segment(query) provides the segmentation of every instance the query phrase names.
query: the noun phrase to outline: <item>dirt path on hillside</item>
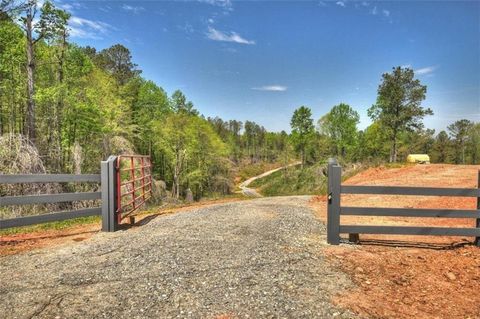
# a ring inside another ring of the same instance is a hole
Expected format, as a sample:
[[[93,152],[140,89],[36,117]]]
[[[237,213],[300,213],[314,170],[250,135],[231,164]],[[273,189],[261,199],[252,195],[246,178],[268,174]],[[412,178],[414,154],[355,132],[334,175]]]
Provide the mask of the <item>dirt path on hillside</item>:
[[[330,304],[332,294],[349,287],[351,283],[341,271],[329,268],[322,251],[325,235],[325,227],[307,206],[310,196],[264,198],[199,208],[186,212],[150,219],[141,227],[113,233],[99,233],[83,242],[42,249],[0,258],[0,312],[4,318],[265,318],[351,318],[352,314]]]
[[[356,313],[376,318],[480,318],[480,248],[470,245],[474,238],[423,236],[360,235],[360,245],[351,245],[329,246],[325,251],[332,264],[347,272],[357,287],[337,295],[335,299],[338,305],[350,308]],[[381,168],[373,168],[363,172],[347,180],[344,184],[355,185],[386,185],[476,188],[479,166],[443,165],[418,165],[391,169]],[[423,208],[445,208],[476,209],[476,198],[367,195],[342,195],[342,205],[349,206]],[[461,219],[342,216],[342,223],[381,225],[419,225],[465,227],[474,227],[475,219]],[[321,220],[326,220],[326,200],[323,196],[314,198],[312,204]]]
[[[301,162],[296,162],[285,166],[270,170],[261,174],[257,176],[252,177],[239,184],[239,187],[244,195],[248,197],[263,197],[261,194],[256,191],[256,189],[247,187],[252,183],[252,182],[258,179],[265,177],[283,169],[290,168],[288,167],[296,166],[301,164]]]

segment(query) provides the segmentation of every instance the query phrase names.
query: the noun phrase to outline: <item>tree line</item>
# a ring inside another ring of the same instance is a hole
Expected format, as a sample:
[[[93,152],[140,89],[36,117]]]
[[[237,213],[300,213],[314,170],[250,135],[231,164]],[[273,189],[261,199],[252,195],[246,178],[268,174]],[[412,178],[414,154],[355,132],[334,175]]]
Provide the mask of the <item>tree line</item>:
[[[110,155],[134,152],[151,155],[155,177],[165,181],[174,197],[179,198],[189,188],[197,198],[213,193],[229,193],[233,187],[234,167],[263,161],[286,163],[293,159],[301,159],[303,166],[315,163],[333,155],[342,157],[349,161],[384,160],[396,161],[409,153],[429,153],[433,161],[459,163],[479,163],[480,125],[467,120],[457,121],[438,134],[423,127],[422,118],[433,113],[422,105],[427,89],[415,78],[412,70],[398,67],[383,75],[375,105],[368,110],[373,123],[364,130],[358,130],[359,115],[352,107],[343,103],[335,106],[315,123],[310,108],[303,106],[294,111],[291,121],[291,132],[270,132],[254,121],[224,120],[218,117],[205,119],[180,89],[170,94],[155,83],[143,77],[141,69],[133,62],[130,50],[120,43],[99,51],[92,47],[81,47],[70,41],[68,25],[70,14],[46,0],[40,8],[35,0],[21,1],[0,0],[0,136],[25,136],[37,150],[49,172],[82,173],[99,171],[99,161]]]
[[[296,110],[291,121],[292,130],[291,139],[301,157],[304,164],[308,162],[313,163],[332,155],[340,157],[349,162],[380,161],[397,162],[400,158],[403,162],[408,154],[422,153],[430,155],[432,162],[439,163],[472,164],[480,164],[480,124],[467,119],[458,120],[449,125],[447,129],[435,134],[435,130],[426,128],[423,123],[423,117],[434,114],[430,108],[423,108],[422,103],[426,96],[427,87],[415,78],[413,69],[396,67],[391,72],[383,74],[378,90],[377,102],[368,109],[368,114],[373,123],[363,130],[357,129],[360,121],[359,113],[348,104],[342,103],[335,106],[317,121],[316,128],[309,108],[304,106]]]

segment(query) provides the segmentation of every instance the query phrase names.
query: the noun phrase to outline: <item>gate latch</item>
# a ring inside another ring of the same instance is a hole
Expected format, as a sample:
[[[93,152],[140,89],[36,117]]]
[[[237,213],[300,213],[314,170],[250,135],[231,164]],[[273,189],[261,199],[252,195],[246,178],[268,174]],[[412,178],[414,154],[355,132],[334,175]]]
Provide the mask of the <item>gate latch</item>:
[[[331,191],[328,195],[327,200],[328,198],[328,203],[331,204],[332,202],[332,193]]]

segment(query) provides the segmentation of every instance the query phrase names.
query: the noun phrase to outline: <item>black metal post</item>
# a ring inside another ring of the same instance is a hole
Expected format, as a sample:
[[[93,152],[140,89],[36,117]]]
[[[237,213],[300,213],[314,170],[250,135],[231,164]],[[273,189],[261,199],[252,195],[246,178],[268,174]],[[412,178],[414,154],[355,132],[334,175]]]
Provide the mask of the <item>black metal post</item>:
[[[335,159],[329,159],[328,164],[328,185],[327,198],[328,202],[327,211],[327,243],[334,245],[338,245],[340,242],[340,198],[341,176],[341,168]]]
[[[115,232],[118,228],[118,224],[116,216],[117,206],[117,194],[116,164],[117,158],[114,156],[110,156],[106,161],[101,161],[101,179],[102,201],[102,231],[111,232]]]
[[[478,235],[475,239],[475,245],[479,247],[480,247],[480,238]],[[479,188],[480,190],[480,169],[478,172],[477,188]],[[480,197],[477,197],[477,210],[480,210]],[[480,228],[480,218],[477,218],[476,221],[476,228]]]

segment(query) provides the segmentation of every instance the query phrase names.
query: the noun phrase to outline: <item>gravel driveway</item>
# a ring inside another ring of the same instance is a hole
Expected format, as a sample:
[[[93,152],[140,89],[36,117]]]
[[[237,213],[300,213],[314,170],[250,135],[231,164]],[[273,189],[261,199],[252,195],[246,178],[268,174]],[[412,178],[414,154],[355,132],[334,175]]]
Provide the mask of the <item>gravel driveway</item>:
[[[351,284],[344,275],[329,268],[323,258],[321,250],[325,240],[325,228],[313,215],[307,204],[309,197],[273,197],[216,205],[156,218],[144,226],[114,233],[101,233],[83,242],[33,251],[22,254],[0,258],[0,318],[145,318],[313,318],[352,317],[347,313],[329,303],[330,295]]]

